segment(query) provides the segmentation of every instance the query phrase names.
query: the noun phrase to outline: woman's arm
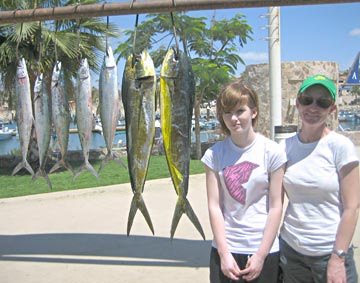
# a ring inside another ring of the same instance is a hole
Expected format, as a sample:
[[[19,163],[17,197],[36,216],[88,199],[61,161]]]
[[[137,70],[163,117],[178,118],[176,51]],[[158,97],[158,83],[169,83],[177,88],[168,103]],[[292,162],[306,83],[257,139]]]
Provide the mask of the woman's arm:
[[[246,280],[252,280],[260,275],[263,265],[264,261],[266,257],[269,253],[273,244],[275,238],[278,232],[281,220],[283,203],[282,182],[284,174],[284,170],[285,166],[283,166],[271,173],[270,179],[269,198],[269,211],[267,219],[264,230],[263,238],[258,250],[249,260],[246,268],[240,274],[248,274],[242,278]]]
[[[239,275],[240,270],[235,260],[229,250],[227,245],[225,231],[225,227],[224,220],[220,205],[220,197],[219,188],[220,184],[217,173],[216,173],[207,166],[205,166],[206,172],[206,182],[209,214],[210,222],[215,242],[216,240],[217,248],[221,262],[221,269],[224,274],[229,278],[233,280],[238,280],[239,278],[238,273]]]
[[[340,181],[340,187],[341,199],[343,207],[343,211],[336,235],[336,240],[334,245],[334,249],[341,250],[347,252],[353,237],[357,223],[360,204],[359,168],[358,162],[352,162],[342,167],[339,173]],[[332,254],[328,263],[327,273],[328,275],[328,282],[346,282],[345,260],[334,254]]]

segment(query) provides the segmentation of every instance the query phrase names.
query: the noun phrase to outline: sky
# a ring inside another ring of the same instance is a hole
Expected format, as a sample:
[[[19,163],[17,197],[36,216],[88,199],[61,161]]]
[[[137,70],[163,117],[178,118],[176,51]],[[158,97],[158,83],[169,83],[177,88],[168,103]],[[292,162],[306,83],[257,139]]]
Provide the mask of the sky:
[[[339,4],[328,4],[296,6],[280,6],[280,40],[281,62],[302,61],[328,61],[338,63],[340,71],[348,70],[352,65],[358,52],[360,52],[360,3],[343,3]],[[263,63],[268,63],[268,55],[269,43],[267,39],[268,35],[268,7],[260,8],[222,9],[216,11],[217,20],[231,18],[238,13],[243,14],[248,23],[253,28],[253,41],[249,41],[242,49],[239,45],[239,55],[243,58],[247,65]],[[109,21],[114,21],[122,29],[134,29],[135,15],[121,15],[119,16],[111,16]],[[195,17],[198,16],[212,17],[213,10],[204,10],[202,11],[189,11],[188,14]],[[121,78],[125,61],[120,59],[118,67]],[[245,69],[245,65],[239,65],[237,72],[239,76]],[[146,19],[144,13],[138,16],[140,22]]]

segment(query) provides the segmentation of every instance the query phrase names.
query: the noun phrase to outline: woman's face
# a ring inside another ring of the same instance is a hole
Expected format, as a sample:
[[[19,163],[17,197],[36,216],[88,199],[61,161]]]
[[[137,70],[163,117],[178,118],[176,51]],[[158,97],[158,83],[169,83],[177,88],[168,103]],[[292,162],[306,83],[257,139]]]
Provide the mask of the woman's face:
[[[226,126],[229,130],[231,134],[231,135],[236,134],[248,132],[252,127],[252,119],[256,117],[257,113],[256,109],[254,108],[252,109],[248,107],[250,106],[238,104],[228,112],[224,112],[223,117],[224,122]]]
[[[300,94],[297,98],[296,104],[301,118],[304,123],[311,125],[315,125],[325,123],[328,115],[333,112],[336,108],[327,89],[321,85],[313,85],[308,88],[304,93]]]

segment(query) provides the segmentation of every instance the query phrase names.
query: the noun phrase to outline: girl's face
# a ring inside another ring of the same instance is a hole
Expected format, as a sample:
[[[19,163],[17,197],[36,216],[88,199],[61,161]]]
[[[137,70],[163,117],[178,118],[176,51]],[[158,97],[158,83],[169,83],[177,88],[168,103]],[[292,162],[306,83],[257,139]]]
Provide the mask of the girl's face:
[[[231,135],[238,134],[247,133],[252,127],[252,119],[256,118],[257,112],[256,108],[251,109],[248,105],[244,105],[238,104],[228,112],[224,112],[223,115],[223,119],[226,126],[229,130]]]
[[[320,85],[315,85],[310,87],[303,93],[298,96],[297,101],[297,107],[301,118],[303,122],[309,125],[316,125],[326,123],[327,116],[334,111],[335,111],[336,107],[332,102],[331,98],[327,89]]]

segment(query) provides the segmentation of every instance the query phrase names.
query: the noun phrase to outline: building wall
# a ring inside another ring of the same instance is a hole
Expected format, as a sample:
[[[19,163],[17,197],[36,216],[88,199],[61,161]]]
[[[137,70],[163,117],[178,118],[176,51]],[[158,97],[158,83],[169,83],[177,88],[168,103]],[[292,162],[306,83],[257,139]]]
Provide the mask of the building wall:
[[[282,126],[293,125],[300,127],[298,114],[295,103],[297,93],[302,81],[309,76],[317,74],[322,74],[332,79],[337,85],[339,72],[338,69],[338,64],[334,62],[315,61],[303,62],[286,62],[281,64],[282,72]],[[269,76],[269,68],[268,64],[257,64],[255,65],[248,65],[241,76],[241,78],[255,90],[259,96],[260,112],[257,128],[258,131],[266,136],[270,137],[270,109]],[[338,127],[337,113],[334,113],[328,120],[328,126],[335,131]]]

